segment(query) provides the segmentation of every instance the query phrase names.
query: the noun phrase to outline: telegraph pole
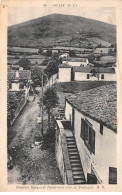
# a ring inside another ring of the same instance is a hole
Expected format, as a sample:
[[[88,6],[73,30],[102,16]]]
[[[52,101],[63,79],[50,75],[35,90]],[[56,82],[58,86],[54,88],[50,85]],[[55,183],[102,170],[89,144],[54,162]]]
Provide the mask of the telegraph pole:
[[[42,117],[41,119],[42,121],[41,120],[42,126],[41,130],[42,136],[43,137],[43,72],[42,74],[42,107],[41,112],[42,110],[41,116],[42,114],[41,118]]]

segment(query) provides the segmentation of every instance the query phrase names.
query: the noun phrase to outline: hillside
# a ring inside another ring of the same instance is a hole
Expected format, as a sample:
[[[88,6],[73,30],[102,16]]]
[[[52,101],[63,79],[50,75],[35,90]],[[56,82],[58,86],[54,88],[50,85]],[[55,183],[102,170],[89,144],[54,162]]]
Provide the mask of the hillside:
[[[72,39],[76,36],[81,39],[82,42],[86,41],[86,38],[92,37],[96,37],[108,42],[113,43],[117,42],[116,41],[116,26],[112,25],[102,22],[81,17],[75,16],[56,14],[46,16],[42,17],[26,22],[8,27],[8,45],[18,46],[16,45],[24,46],[37,47],[46,46],[50,46],[54,45],[55,42],[66,42],[67,44],[71,44],[71,39]]]

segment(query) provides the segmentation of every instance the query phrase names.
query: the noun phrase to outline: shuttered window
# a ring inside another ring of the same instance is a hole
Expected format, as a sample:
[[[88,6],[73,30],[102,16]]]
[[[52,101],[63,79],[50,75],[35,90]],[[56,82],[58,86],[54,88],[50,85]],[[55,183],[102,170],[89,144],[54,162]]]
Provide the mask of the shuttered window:
[[[81,138],[84,139],[85,135],[85,123],[84,119],[81,119]]]
[[[90,123],[86,122],[88,121],[81,118],[81,137],[84,141],[84,143],[87,147],[91,153],[95,154],[95,132],[92,128],[90,124],[89,126]]]
[[[95,154],[95,131],[91,128],[89,128],[89,141],[90,149],[93,154]]]

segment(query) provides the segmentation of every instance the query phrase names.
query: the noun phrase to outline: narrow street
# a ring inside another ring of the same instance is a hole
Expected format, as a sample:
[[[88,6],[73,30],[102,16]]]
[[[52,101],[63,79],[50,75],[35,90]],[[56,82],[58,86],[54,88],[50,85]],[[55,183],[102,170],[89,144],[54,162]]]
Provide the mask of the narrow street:
[[[12,170],[8,170],[8,183],[11,184],[33,184],[37,185],[42,184],[62,184],[62,182],[55,158],[54,143],[47,143],[46,147],[42,147],[39,145],[35,146],[34,143],[37,136],[37,139],[40,135],[40,129],[37,123],[37,117],[40,116],[40,108],[38,103],[39,99],[39,95],[36,95],[34,99],[31,95],[29,101],[16,121],[13,126],[9,129],[11,136],[11,140],[9,144],[8,142],[8,148],[13,151],[11,152],[14,164],[14,168]]]

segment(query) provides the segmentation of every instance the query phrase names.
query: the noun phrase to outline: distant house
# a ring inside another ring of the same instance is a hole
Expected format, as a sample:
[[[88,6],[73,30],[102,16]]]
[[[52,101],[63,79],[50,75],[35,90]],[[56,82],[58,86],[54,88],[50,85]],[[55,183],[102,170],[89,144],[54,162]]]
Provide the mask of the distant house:
[[[96,48],[94,51],[95,54],[107,54],[113,52],[114,52],[114,48]]]
[[[71,68],[73,67],[68,64],[62,64],[60,65],[59,66],[58,79],[59,82],[70,82],[71,80]]]
[[[66,63],[64,64],[59,65],[58,80],[59,82],[63,82],[78,81],[109,81],[116,81],[116,79],[115,68],[113,68],[101,67],[101,68],[89,66],[85,67],[75,66],[74,67]]]
[[[8,77],[9,87],[9,91],[19,91],[21,90],[25,92],[25,96],[28,98],[30,86],[31,76],[31,74],[29,70],[16,70],[18,71],[10,70],[12,71],[8,71]]]
[[[97,80],[102,81],[116,81],[116,77],[115,70],[114,68],[101,67],[101,68],[86,66],[88,67],[73,67],[74,80],[77,81],[93,81]],[[91,72],[95,72],[96,74],[91,73]]]
[[[59,51],[55,49],[52,49],[52,54],[57,54]]]
[[[85,177],[87,183],[92,184],[117,184],[117,156],[116,158],[117,151],[117,117],[116,119],[117,111],[117,103],[116,84],[111,84],[81,92],[79,95],[71,95],[66,98],[65,109],[65,115],[66,119],[71,121],[72,130],[75,138],[78,150],[82,164]]]
[[[64,53],[60,55],[59,58],[60,59],[69,57],[69,54],[68,53]]]
[[[87,58],[69,58],[62,60],[62,63],[66,63],[72,66],[87,66],[89,62]]]

